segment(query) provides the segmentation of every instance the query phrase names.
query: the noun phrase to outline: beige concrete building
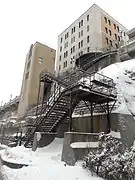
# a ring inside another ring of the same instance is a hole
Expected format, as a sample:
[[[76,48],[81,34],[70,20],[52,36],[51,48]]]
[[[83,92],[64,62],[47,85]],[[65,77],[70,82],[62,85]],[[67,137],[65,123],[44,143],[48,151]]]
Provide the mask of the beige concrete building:
[[[127,29],[121,24],[111,16],[94,3],[89,9],[85,12],[75,21],[65,30],[59,35],[58,40],[58,46],[56,64],[56,72],[59,73],[67,70],[75,66],[75,59],[79,57],[80,55],[92,52],[104,50],[111,47],[116,48],[118,48],[119,44],[121,41],[126,42],[128,38],[127,34],[126,36]]]
[[[33,45],[31,45],[30,49],[26,57],[26,61],[24,71],[22,84],[20,96],[20,100],[18,108],[18,118],[24,115],[28,107],[31,107],[37,104],[38,93],[39,89],[39,76],[42,71],[45,70],[45,71],[53,73],[54,72],[55,60],[55,55],[56,51],[53,49],[45,45],[38,42],[37,42]],[[43,91],[43,86],[41,86],[40,90],[40,94],[39,96],[40,102],[42,101]]]

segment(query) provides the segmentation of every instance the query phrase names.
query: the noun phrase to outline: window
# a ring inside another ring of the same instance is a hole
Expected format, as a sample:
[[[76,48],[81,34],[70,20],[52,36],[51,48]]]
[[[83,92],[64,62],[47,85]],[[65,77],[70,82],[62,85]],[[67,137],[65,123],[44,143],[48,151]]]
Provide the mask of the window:
[[[71,38],[71,45],[73,42],[73,38]]]
[[[71,33],[73,34],[75,31],[75,27],[73,27]]]
[[[64,45],[64,48],[68,47],[68,43],[67,41]]]
[[[75,46],[73,46],[73,52],[75,52]]]
[[[115,34],[115,38],[117,41],[117,34]]]
[[[31,61],[30,60],[27,64],[27,71],[29,69]]]
[[[61,61],[61,54],[59,57],[59,61]]]
[[[83,47],[83,39],[81,42],[81,47]]]
[[[83,26],[83,20],[81,20],[81,26]]]
[[[75,57],[73,56],[70,60],[70,64],[73,64],[74,60]]]
[[[80,37],[80,31],[79,33],[79,39]]]
[[[63,68],[67,67],[65,65],[65,61],[63,67]]]
[[[74,41],[75,43],[75,35],[72,39],[71,37],[71,45]]]
[[[118,41],[120,41],[120,36],[118,36]]]
[[[89,54],[90,49],[88,46],[87,51]]]
[[[89,15],[87,15],[87,21],[89,21]]]
[[[108,35],[108,30],[106,26],[105,29],[105,31]]]
[[[111,37],[112,33],[111,30],[109,30],[109,34]]]
[[[79,21],[79,29],[81,27],[81,23]]]
[[[124,36],[126,36],[126,33],[124,31]]]
[[[63,39],[62,37],[60,41],[62,44]]]
[[[42,57],[38,57],[38,61],[41,65],[43,62],[43,58]]]
[[[67,67],[67,61],[65,61],[63,66],[64,68]]]
[[[65,35],[65,39],[67,39],[69,35],[68,31]]]
[[[71,55],[72,53],[72,47],[71,49]]]
[[[89,43],[89,36],[87,36],[87,43]]]
[[[112,47],[112,40],[110,40],[110,44]]]
[[[25,81],[27,78],[28,80],[29,72],[27,72],[25,77]]]
[[[119,27],[117,25],[117,29],[119,33]]]
[[[83,51],[81,51],[80,54],[83,55]]]
[[[89,24],[87,27],[87,33],[89,30]]]
[[[104,17],[105,23],[107,23],[107,19],[108,18]]]
[[[78,44],[78,48],[80,48],[80,41]]]
[[[73,27],[71,32],[73,35],[74,30]]]
[[[116,24],[114,24],[114,29],[116,29]]]
[[[62,46],[60,46],[60,53],[62,50]]]
[[[109,25],[111,26],[111,22],[112,21],[108,20]]]
[[[81,36],[83,36],[83,30],[81,30]]]
[[[64,54],[64,58],[68,56],[68,52],[67,50]]]
[[[106,36],[106,42],[108,45],[108,38]]]
[[[115,44],[116,48],[118,48],[118,44]]]
[[[59,65],[59,72],[61,69],[61,65]]]

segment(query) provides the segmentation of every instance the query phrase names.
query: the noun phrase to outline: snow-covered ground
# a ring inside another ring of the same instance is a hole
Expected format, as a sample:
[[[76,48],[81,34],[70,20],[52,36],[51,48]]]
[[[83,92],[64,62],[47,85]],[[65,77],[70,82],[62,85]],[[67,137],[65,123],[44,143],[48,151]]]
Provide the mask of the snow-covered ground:
[[[1,153],[3,158],[10,161],[11,162],[25,163],[27,164],[28,162],[29,166],[28,167],[24,167],[20,169],[11,169],[5,166],[3,166],[3,173],[5,174],[6,180],[31,180],[29,179],[35,180],[39,179],[40,180],[100,180],[101,178],[91,176],[91,173],[86,171],[87,170],[83,169],[79,163],[75,166],[69,166],[60,161],[62,149],[63,141],[62,139],[58,139],[56,138],[53,143],[52,143],[48,146],[43,148],[39,148],[36,152],[33,152],[29,149],[25,149],[24,147],[6,148],[5,152],[4,153],[3,149]]]
[[[48,146],[43,148],[38,149],[36,152],[32,152],[30,149],[26,149],[23,147],[10,148],[6,148],[6,150],[1,150],[1,154],[4,159],[10,162],[16,162],[30,165],[28,167],[24,167],[20,169],[14,170],[16,169],[11,169],[3,165],[3,172],[6,176],[8,180],[31,180],[29,179],[35,180],[39,179],[40,180],[77,180],[96,180],[101,178],[90,176],[92,175],[82,168],[80,163],[73,167],[71,166],[67,166],[59,160],[61,159],[62,145],[63,144],[62,139],[55,139],[55,141]],[[124,62],[113,64],[101,70],[99,73],[103,74],[113,79],[116,85],[118,96],[117,109],[113,112],[116,112],[135,115],[135,59]],[[118,137],[118,139],[120,135],[118,131],[115,135],[113,131],[113,135]]]

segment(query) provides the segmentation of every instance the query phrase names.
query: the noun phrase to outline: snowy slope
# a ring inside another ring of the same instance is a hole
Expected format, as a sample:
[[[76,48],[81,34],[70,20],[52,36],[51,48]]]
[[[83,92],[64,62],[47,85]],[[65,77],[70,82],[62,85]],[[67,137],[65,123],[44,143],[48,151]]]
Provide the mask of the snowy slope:
[[[118,108],[114,111],[117,112],[126,114],[130,114],[134,115],[135,113],[135,59],[133,59],[131,60],[114,64],[111,65],[101,70],[99,73],[103,74],[113,79],[116,84],[117,91],[118,95],[118,100],[117,104]]]
[[[11,148],[7,150],[9,153],[7,159],[10,157],[9,160],[15,162],[15,160],[20,162],[31,162],[31,165],[27,167],[23,167],[22,169],[11,169],[5,166],[3,167],[3,171],[6,176],[8,180],[31,180],[29,179],[35,180],[39,179],[40,180],[100,180],[101,178],[91,176],[90,172],[88,172],[84,169],[79,164],[73,167],[74,166],[66,166],[65,167],[64,162],[60,162],[62,149],[63,141],[62,139],[55,139],[55,141],[48,146],[37,150],[37,151],[32,153],[30,149],[25,149],[22,147]]]

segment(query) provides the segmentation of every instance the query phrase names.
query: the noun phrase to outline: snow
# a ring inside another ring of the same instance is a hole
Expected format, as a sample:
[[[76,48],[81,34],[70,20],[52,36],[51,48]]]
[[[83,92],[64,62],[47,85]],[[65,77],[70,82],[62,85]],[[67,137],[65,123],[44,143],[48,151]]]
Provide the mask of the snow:
[[[99,142],[75,142],[70,145],[72,148],[98,148],[99,146]]]
[[[7,148],[7,146],[2,144],[0,144],[0,150],[2,150],[6,148]]]
[[[3,172],[7,178],[9,180],[31,180],[29,179],[35,180],[39,179],[40,180],[99,180],[102,178],[91,176],[91,173],[82,168],[81,164],[76,164],[75,166],[71,166],[65,165],[65,163],[60,161],[63,143],[63,139],[58,139],[56,138],[53,143],[43,148],[38,148],[36,152],[32,152],[30,149],[26,149],[23,147],[8,148],[9,156],[7,153],[7,159],[11,161],[22,162],[26,164],[29,162],[30,166],[21,168],[22,169],[11,169],[5,166],[3,166]],[[6,155],[3,157],[6,158]]]
[[[22,146],[20,147],[13,147],[15,148],[6,147],[4,151],[3,149],[0,153],[2,159],[6,161],[20,164],[26,164],[30,165],[34,164],[35,159],[33,160],[32,158],[34,154],[34,152],[29,149],[27,149]]]
[[[103,69],[98,73],[100,73],[109,77],[113,79],[116,86],[118,97],[117,96],[118,100],[117,105],[118,107],[114,112],[126,114],[135,114],[135,59],[133,59],[127,61],[113,64]]]
[[[119,138],[117,139],[121,138],[121,136],[120,132],[116,132],[111,130],[111,132],[107,135],[110,135],[115,138]]]

